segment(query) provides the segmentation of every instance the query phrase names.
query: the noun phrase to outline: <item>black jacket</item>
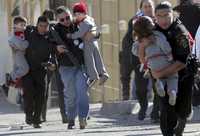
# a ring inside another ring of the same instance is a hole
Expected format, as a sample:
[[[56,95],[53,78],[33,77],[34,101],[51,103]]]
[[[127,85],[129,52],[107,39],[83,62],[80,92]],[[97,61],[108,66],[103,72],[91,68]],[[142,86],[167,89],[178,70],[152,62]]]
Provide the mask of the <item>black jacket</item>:
[[[27,41],[29,42],[29,45],[27,49],[26,50],[25,56],[30,67],[30,70],[37,70],[44,69],[41,64],[44,62],[47,62],[49,59],[50,54],[52,54],[53,57],[54,55],[55,49],[52,43],[50,42],[48,33],[43,35],[39,34],[36,27],[30,26],[29,26],[25,32],[25,36]]]
[[[65,45],[70,52],[72,52],[72,53],[78,60],[80,64],[84,64],[83,50],[80,49],[79,46],[78,46],[74,44],[74,40],[70,39],[68,39],[66,35],[68,34],[66,33],[72,33],[78,30],[77,26],[73,24],[69,27],[68,28],[58,23],[58,24],[55,25],[55,29],[58,33],[61,38],[65,43]],[[60,66],[74,66],[73,64],[66,54],[60,54],[58,55],[57,56],[58,62]],[[79,42],[82,42],[80,41],[82,40],[78,39]]]
[[[183,23],[187,29],[188,29],[194,39],[197,30],[200,24],[200,4],[196,3],[195,4],[189,3],[184,3],[174,8],[174,10],[180,13],[180,17],[179,17],[180,19]]]
[[[173,58],[175,61],[179,61],[185,64],[187,63],[187,58],[190,53],[189,41],[189,37],[187,29],[185,27],[179,19],[176,19],[170,27],[166,30],[165,30],[161,28],[157,25],[156,26],[156,30],[160,31],[161,32],[166,36],[167,40],[169,43],[172,49],[172,52]],[[186,68],[182,69],[184,70],[179,71],[179,78],[181,78],[187,74]]]

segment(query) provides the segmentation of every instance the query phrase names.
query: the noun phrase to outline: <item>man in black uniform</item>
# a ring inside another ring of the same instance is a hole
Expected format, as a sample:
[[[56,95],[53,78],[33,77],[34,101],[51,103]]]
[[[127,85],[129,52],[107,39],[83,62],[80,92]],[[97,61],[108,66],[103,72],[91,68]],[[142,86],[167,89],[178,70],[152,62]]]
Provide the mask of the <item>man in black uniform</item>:
[[[179,17],[182,22],[191,34],[194,39],[197,30],[200,24],[200,3],[196,3],[192,1],[194,0],[181,0],[180,3],[181,4],[177,6],[173,9],[176,11],[180,14],[180,17]]]
[[[45,96],[44,103],[42,111],[41,119],[44,123],[46,120],[47,107],[48,95],[49,91],[56,90],[54,91],[58,91],[58,101],[61,115],[62,121],[62,123],[67,123],[68,121],[67,117],[65,113],[64,103],[63,84],[61,80],[61,78],[57,67],[56,70],[52,71],[47,69],[47,87],[45,92]],[[50,27],[54,27],[55,25],[55,14],[53,10],[48,10],[48,9],[44,11],[42,15],[49,19],[49,25]],[[51,81],[51,85],[50,83]],[[50,85],[52,86],[49,86]]]
[[[51,53],[54,53],[53,45],[50,43],[48,35],[48,26],[49,24],[47,18],[41,15],[38,19],[37,26],[30,29],[25,32],[25,36],[27,40],[29,43],[29,45],[26,51],[25,56],[30,67],[30,71],[27,75],[23,77],[22,81],[24,93],[24,105],[26,117],[26,123],[29,124],[33,124],[34,129],[35,128],[41,128],[41,122],[40,118],[41,114],[44,96],[46,84],[45,81],[46,71],[44,67],[42,65],[43,62],[47,62]]]
[[[186,64],[187,58],[190,53],[189,42],[189,33],[181,22],[181,21],[173,17],[173,13],[171,5],[169,2],[163,2],[159,4],[158,4],[155,10],[156,20],[157,18],[157,24],[156,29],[164,34],[166,37],[171,46],[172,50],[173,60],[174,58],[175,63],[171,64],[168,68],[163,70],[159,72],[154,72],[152,73],[155,78],[161,78],[169,75],[178,72],[179,77],[178,78],[178,88],[177,101],[175,106],[173,106],[169,105],[168,101],[169,97],[167,95],[163,98],[160,99],[161,106],[160,109],[161,113],[160,120],[160,124],[161,130],[164,136],[172,136],[176,133],[176,136],[182,136],[182,134],[184,130],[186,122],[186,118],[188,117],[191,112],[191,103],[192,89],[193,79],[194,79],[193,75],[188,72],[186,68]]]

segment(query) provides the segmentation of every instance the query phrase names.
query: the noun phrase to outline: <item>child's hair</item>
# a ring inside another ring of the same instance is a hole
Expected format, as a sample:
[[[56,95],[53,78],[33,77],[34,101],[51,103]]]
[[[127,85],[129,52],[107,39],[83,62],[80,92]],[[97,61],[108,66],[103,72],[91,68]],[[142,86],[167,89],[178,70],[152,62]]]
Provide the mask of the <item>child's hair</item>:
[[[150,17],[146,16],[142,16],[140,17],[135,21],[133,21],[133,36],[137,38],[139,39],[137,40],[141,40],[143,38],[148,37],[153,34],[153,31],[154,25],[153,21]]]
[[[16,16],[15,18],[14,16],[13,23],[13,24],[17,24],[23,22],[23,23],[27,23],[27,19],[24,17],[20,16]]]

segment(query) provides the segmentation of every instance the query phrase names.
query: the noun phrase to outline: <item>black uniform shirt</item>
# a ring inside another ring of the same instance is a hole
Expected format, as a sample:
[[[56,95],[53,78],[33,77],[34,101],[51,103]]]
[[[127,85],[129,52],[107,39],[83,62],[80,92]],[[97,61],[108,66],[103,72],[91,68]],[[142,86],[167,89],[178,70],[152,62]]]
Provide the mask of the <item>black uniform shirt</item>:
[[[43,69],[42,65],[42,62],[47,62],[51,53],[54,53],[54,48],[52,43],[50,42],[48,33],[43,35],[39,34],[36,27],[28,27],[26,33],[25,31],[25,36],[29,44],[28,48],[26,50],[25,56],[29,65],[31,70],[36,70]]]
[[[174,61],[179,61],[185,64],[186,64],[186,62],[187,58],[190,53],[189,40],[189,33],[185,27],[184,26],[179,19],[175,19],[172,25],[166,30],[163,29],[157,25],[156,26],[156,30],[160,31],[161,32],[166,36],[167,40],[169,43],[172,49],[172,53]],[[180,71],[179,72],[179,76],[181,77],[185,75],[186,74],[186,70],[185,68]]]

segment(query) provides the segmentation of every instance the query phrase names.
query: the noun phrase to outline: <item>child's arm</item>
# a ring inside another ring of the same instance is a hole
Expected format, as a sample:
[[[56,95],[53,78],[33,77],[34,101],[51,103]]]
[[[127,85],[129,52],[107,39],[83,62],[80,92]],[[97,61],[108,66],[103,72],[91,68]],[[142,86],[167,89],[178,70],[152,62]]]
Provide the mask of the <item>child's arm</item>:
[[[13,42],[9,40],[9,43],[10,47],[14,49],[14,50],[18,50],[23,51],[28,47],[28,42],[25,40],[20,43],[16,42]]]
[[[87,24],[89,23],[83,22],[81,23],[80,24],[79,30],[71,34],[69,37],[73,39],[83,38],[87,32],[89,32],[91,28],[91,25]]]
[[[158,44],[162,51],[167,57],[168,55],[169,61],[170,61],[174,60],[173,59],[171,51],[172,51],[171,48],[171,47],[165,36],[161,33],[158,33],[157,37],[156,37]]]

